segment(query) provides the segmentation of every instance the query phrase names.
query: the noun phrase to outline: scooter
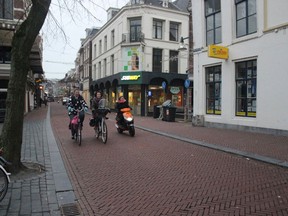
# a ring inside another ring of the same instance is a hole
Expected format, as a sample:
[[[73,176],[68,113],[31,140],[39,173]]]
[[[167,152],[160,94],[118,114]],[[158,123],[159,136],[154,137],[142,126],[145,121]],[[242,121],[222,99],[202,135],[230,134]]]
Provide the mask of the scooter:
[[[119,111],[121,111],[123,116],[123,119],[120,123],[116,116],[116,123],[115,125],[119,134],[123,133],[123,131],[128,131],[131,137],[133,137],[135,134],[134,122],[134,118],[131,112],[131,108],[123,108]]]

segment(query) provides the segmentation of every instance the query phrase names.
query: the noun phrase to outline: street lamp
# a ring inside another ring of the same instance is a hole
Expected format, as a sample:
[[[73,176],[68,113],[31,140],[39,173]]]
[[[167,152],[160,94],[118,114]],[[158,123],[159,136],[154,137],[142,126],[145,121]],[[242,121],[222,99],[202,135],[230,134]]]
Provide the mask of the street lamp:
[[[193,54],[190,50],[190,44],[189,42],[188,57],[189,55],[188,62],[187,75],[187,79],[185,82],[185,86],[187,89],[187,91],[185,99],[184,114],[184,120],[185,122],[190,120],[189,112],[191,109],[190,102],[191,96],[192,98],[192,93],[189,86],[190,84],[190,80],[193,80],[192,75],[194,73],[189,71],[194,68],[189,65],[192,64],[193,64]],[[184,44],[184,40],[191,38],[189,36],[187,37],[181,37],[180,40],[178,51],[186,51],[187,49],[186,45]]]
[[[181,37],[180,40],[178,51],[186,51],[187,49],[186,45],[184,44],[184,40],[190,38],[188,37]]]

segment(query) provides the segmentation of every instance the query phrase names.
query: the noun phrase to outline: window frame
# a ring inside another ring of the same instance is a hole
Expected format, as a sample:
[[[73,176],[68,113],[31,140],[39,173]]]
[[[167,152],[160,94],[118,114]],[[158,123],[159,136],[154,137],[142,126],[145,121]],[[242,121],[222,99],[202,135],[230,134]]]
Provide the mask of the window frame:
[[[169,71],[170,73],[174,73],[178,74],[179,72],[179,60],[178,55],[179,57],[179,51],[171,50],[169,52]]]
[[[243,61],[235,63],[235,116],[244,117],[249,117],[256,118],[257,114],[257,59],[253,59],[251,60]],[[240,64],[245,65],[245,71],[238,67]],[[239,91],[239,87],[241,83],[244,83],[240,86],[245,88],[241,88],[241,94]],[[241,104],[241,110],[238,110],[239,104],[237,103]],[[238,102],[240,101],[238,100],[244,100],[243,104]],[[244,75],[240,76],[240,72]],[[250,62],[252,66],[249,67]],[[250,89],[249,87],[249,82],[251,87]],[[247,95],[251,93],[251,96]],[[252,107],[254,103],[255,107]],[[249,107],[249,103],[250,101],[250,105]]]
[[[142,19],[140,18],[132,18],[134,19],[129,19],[130,29],[130,42],[140,42],[141,40],[141,33],[142,23]],[[135,24],[132,23],[135,22]],[[138,24],[137,22],[138,20]]]
[[[163,21],[155,19],[153,21],[153,32],[152,30],[153,38],[156,39],[160,39],[160,41],[163,37]],[[159,37],[158,35],[158,31],[160,35]],[[157,30],[159,29],[160,31]],[[161,25],[158,25],[159,24]]]
[[[5,0],[0,0],[1,7],[0,8],[2,8],[2,10],[0,12],[0,19],[6,19],[13,20],[14,14],[14,2],[13,0],[9,1]]]
[[[213,65],[215,66],[206,67],[205,70],[205,79],[206,99],[206,114],[211,115],[221,115],[222,113],[222,66],[220,65]],[[208,89],[211,85],[213,89],[212,90],[213,95],[208,95],[208,91],[210,92]],[[219,90],[218,96],[216,96],[216,86],[218,86]],[[211,76],[211,74],[213,75],[212,80],[210,82],[208,76]],[[220,74],[220,77],[217,80],[215,74]],[[210,105],[212,101],[212,108]],[[211,72],[213,73],[209,73],[209,69]],[[216,102],[218,103],[216,106]],[[218,109],[215,108],[218,107]]]
[[[162,65],[163,51],[162,49],[154,48],[153,47],[152,63],[152,71],[155,72],[162,72]]]
[[[235,11],[236,33],[236,38],[239,38],[256,33],[257,31],[257,1],[255,0],[235,0]],[[254,15],[256,18],[256,26],[254,30],[254,31],[249,32],[249,18],[253,17]],[[238,19],[238,6],[240,6],[240,4],[245,4],[245,16],[242,16],[244,17]],[[255,1],[255,9],[256,7],[255,13],[251,14],[248,14],[249,8],[249,1]],[[245,32],[242,34],[241,35],[238,31],[240,21],[243,21],[244,19],[245,25]]]
[[[205,30],[206,44],[207,46],[211,44],[218,44],[222,43],[222,23],[221,4],[221,0],[218,0],[220,5],[220,8],[217,10],[215,6],[215,4],[213,4],[213,8],[214,7],[212,12],[207,12],[207,8],[208,2],[210,0],[205,0],[204,4],[205,16]],[[212,32],[213,36],[213,40],[210,44],[210,40],[208,43],[208,33],[209,33]],[[212,28],[210,29],[208,29],[208,22],[211,17],[213,22],[212,24]],[[219,14],[220,16],[220,25],[218,26],[216,26],[216,18]],[[216,32],[219,31],[220,29],[220,39],[216,41]]]
[[[169,29],[169,41],[179,41],[179,35],[180,23],[174,22],[170,22]],[[174,33],[171,31],[175,31],[175,35],[171,34]],[[176,28],[172,28],[173,24],[175,27]]]

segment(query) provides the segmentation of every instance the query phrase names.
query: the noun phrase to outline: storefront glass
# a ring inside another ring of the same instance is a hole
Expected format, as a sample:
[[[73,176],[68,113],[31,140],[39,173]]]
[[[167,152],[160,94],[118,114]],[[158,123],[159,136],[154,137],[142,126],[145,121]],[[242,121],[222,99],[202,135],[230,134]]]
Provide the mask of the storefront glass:
[[[129,106],[132,107],[133,110],[132,111],[134,115],[141,115],[141,87],[138,85],[129,85],[128,90],[128,96]]]

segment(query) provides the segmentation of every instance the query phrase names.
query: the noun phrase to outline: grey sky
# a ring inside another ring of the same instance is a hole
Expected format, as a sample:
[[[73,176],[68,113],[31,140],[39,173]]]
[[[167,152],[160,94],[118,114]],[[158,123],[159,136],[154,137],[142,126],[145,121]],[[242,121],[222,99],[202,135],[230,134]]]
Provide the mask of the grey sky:
[[[50,12],[42,29],[41,34],[43,38],[43,67],[46,78],[50,79],[55,78],[62,79],[71,68],[75,68],[74,62],[81,44],[80,43],[80,39],[85,37],[85,28],[100,27],[104,25],[107,20],[107,15],[106,10],[110,7],[116,7],[121,8],[130,0],[81,0],[83,1],[75,0],[52,0]],[[77,2],[81,2],[92,13],[90,14]]]

